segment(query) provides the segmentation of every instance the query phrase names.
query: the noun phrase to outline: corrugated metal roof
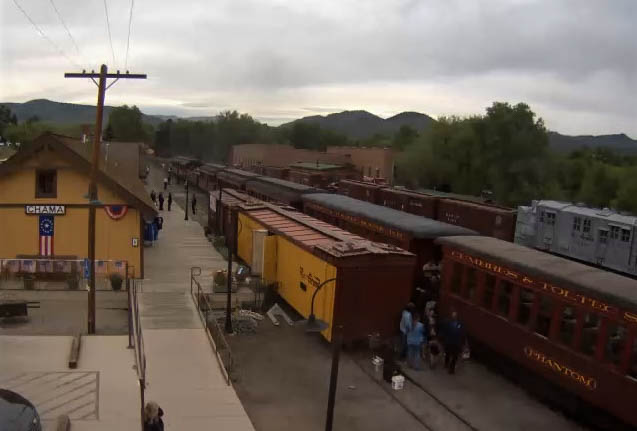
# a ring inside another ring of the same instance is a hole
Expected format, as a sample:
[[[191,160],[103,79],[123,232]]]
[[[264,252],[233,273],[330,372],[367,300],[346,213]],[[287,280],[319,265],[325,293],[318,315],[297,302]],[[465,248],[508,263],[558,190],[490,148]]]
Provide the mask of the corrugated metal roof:
[[[273,208],[258,208],[258,209],[243,211],[246,215],[258,222],[270,231],[283,236],[302,246],[312,249],[316,247],[324,252],[336,257],[343,257],[368,254],[390,254],[408,256],[414,255],[391,245],[374,243],[351,233],[296,211],[289,211]]]
[[[478,235],[475,231],[405,212],[336,194],[328,194],[319,193],[303,195],[303,202],[314,203],[338,211],[376,222],[381,225],[390,227],[409,234],[415,238],[428,239],[444,236],[469,235]]]
[[[436,243],[460,249],[468,253],[494,260],[526,274],[537,276],[558,285],[568,285],[588,292],[609,302],[623,301],[634,309],[637,305],[637,281],[614,273],[575,262],[527,247],[490,237],[467,236],[465,237],[441,238]]]

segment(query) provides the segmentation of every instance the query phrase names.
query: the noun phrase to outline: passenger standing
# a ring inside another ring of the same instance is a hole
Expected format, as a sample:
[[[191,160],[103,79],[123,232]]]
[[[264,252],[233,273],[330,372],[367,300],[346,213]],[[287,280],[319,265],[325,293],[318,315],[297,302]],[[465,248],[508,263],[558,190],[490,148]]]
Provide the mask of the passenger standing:
[[[162,211],[163,211],[164,199],[163,193],[161,192],[160,191],[158,199],[159,201],[159,210]]]
[[[167,204],[168,206],[168,211],[171,211],[172,201],[172,195],[170,191],[168,195],[168,200]]]
[[[170,167],[168,167],[168,184],[170,185],[172,182],[172,168]]]
[[[445,366],[450,374],[454,374],[457,360],[465,344],[466,338],[464,325],[460,322],[456,311],[452,311],[451,319],[446,324],[444,334],[445,360]]]
[[[408,357],[407,362],[410,367],[415,370],[420,370],[420,359],[424,342],[426,341],[425,328],[423,324],[420,320],[420,313],[413,313],[412,325],[411,329],[407,334],[407,341]]]
[[[412,329],[413,314],[415,306],[411,301],[403,311],[401,317],[400,325],[401,339],[401,351],[400,358],[405,360],[407,353],[407,333]]]
[[[150,197],[155,207],[157,207],[157,205],[156,198],[157,198],[156,194],[154,190],[152,190],[150,194]]]
[[[164,189],[164,191],[167,190],[168,184],[168,179],[166,176],[163,181]]]
[[[144,409],[144,431],[164,431],[164,424],[162,418],[164,414],[163,410],[159,407],[157,403],[150,400],[146,405]]]
[[[442,348],[438,340],[437,321],[434,308],[431,308],[427,314],[427,326],[428,338],[427,349],[428,353],[429,365],[431,369],[435,368],[439,360],[440,355],[442,351]]]
[[[192,202],[191,200],[192,212],[192,214],[195,215],[196,213],[196,205],[197,203],[196,196],[193,192]]]

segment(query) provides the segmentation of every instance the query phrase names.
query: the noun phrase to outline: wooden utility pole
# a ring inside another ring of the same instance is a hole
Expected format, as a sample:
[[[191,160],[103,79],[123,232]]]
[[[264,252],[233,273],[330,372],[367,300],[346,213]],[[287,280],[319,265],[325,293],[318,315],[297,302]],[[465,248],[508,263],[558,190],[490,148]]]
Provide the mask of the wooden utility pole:
[[[65,73],[65,78],[89,78],[98,86],[98,91],[95,132],[94,136],[92,154],[92,163],[88,193],[89,203],[88,238],[89,289],[88,300],[88,334],[95,334],[96,328],[95,273],[95,246],[96,206],[99,205],[97,190],[97,173],[99,169],[100,148],[102,135],[103,109],[106,90],[120,79],[146,79],[146,74],[131,74],[127,72],[123,75],[118,71],[114,74],[109,74],[106,65],[102,64],[99,73],[92,71],[88,73],[84,71],[80,73]],[[116,79],[107,86],[106,82],[108,78]],[[99,82],[95,82],[95,78],[99,78]]]

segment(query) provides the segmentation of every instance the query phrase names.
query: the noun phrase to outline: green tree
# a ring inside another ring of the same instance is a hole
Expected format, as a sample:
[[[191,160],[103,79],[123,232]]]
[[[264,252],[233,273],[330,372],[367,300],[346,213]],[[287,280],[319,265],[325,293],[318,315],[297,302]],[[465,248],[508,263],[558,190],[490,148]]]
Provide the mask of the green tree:
[[[402,125],[398,131],[394,136],[392,143],[393,148],[398,151],[402,151],[414,142],[418,136],[418,132],[414,129],[408,125]]]
[[[126,105],[114,108],[111,112],[108,123],[107,128],[111,130],[113,140],[122,141],[149,141],[149,135],[143,124],[141,111],[135,106],[129,107]]]
[[[16,115],[12,113],[10,109],[4,105],[0,105],[0,142],[4,137],[6,128],[10,125],[17,125],[18,121]]]
[[[616,173],[608,166],[601,162],[594,162],[591,167],[587,171],[583,179],[579,192],[577,196],[577,200],[585,203],[590,206],[601,208],[602,207],[609,207],[616,196],[619,183]]]
[[[637,216],[637,166],[633,166],[622,171],[620,186],[618,187],[615,201],[613,202],[613,206],[619,210],[624,211],[628,211]]]

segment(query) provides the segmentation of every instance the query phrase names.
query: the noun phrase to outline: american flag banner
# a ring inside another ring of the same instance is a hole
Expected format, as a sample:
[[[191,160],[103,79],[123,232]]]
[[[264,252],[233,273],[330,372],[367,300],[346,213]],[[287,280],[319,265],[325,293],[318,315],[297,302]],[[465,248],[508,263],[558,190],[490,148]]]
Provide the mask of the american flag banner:
[[[41,256],[52,256],[54,248],[54,216],[50,215],[39,215],[39,242],[40,246],[39,248]]]

